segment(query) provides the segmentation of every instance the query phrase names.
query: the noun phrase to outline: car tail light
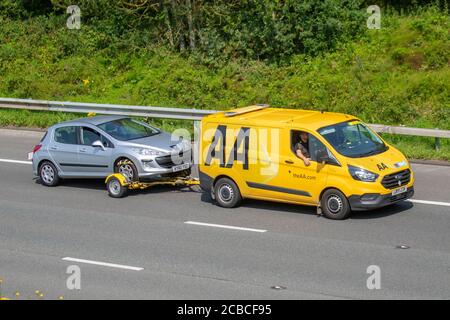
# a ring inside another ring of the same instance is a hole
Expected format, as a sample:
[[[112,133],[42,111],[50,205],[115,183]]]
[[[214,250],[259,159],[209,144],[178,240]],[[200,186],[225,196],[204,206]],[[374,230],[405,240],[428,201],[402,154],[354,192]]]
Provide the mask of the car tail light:
[[[40,144],[38,145],[36,145],[33,150],[32,152],[35,153],[41,149],[42,145]]]

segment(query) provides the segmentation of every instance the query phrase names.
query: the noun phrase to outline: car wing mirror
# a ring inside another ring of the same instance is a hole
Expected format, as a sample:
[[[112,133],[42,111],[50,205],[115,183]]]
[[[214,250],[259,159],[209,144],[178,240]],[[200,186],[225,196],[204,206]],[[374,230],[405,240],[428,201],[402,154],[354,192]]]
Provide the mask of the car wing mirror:
[[[98,141],[94,141],[92,144],[92,147],[100,148],[104,151],[106,150],[105,146],[103,144],[100,140],[96,140]]]

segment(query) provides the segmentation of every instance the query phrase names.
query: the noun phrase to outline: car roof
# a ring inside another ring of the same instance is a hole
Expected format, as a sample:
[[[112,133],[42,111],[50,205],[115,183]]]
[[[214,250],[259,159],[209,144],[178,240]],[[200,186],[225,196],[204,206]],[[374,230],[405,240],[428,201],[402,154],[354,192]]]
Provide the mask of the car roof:
[[[214,121],[233,124],[250,124],[265,127],[265,126],[276,127],[295,126],[301,128],[313,130],[317,130],[323,127],[356,119],[358,118],[347,114],[309,110],[276,108],[260,107],[260,108],[252,106],[250,107],[242,108],[215,114],[208,116],[209,121]]]
[[[77,126],[85,124],[89,124],[94,125],[96,126],[104,123],[122,119],[129,118],[125,116],[113,115],[109,115],[107,116],[98,116],[82,118],[63,122],[57,124],[58,127],[62,125],[66,126],[67,125],[75,125]]]

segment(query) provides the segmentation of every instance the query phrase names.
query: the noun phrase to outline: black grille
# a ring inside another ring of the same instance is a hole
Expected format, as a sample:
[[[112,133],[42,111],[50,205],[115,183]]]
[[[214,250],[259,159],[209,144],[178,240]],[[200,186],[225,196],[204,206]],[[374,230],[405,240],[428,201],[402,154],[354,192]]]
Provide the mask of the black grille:
[[[168,155],[166,156],[158,157],[155,159],[159,166],[166,168],[171,168],[176,165],[172,160],[172,156],[172,155]],[[173,156],[176,159],[182,159],[184,154],[183,155],[183,151],[182,151],[177,155],[179,156],[173,155]],[[178,164],[180,164],[179,162]]]
[[[411,176],[411,171],[408,169],[402,171],[388,175],[387,175],[383,178],[381,183],[385,188],[389,189],[393,189],[406,185],[410,182]]]
[[[166,168],[170,168],[174,166],[175,165],[172,159],[171,155],[166,156],[158,157],[155,159],[159,166]]]

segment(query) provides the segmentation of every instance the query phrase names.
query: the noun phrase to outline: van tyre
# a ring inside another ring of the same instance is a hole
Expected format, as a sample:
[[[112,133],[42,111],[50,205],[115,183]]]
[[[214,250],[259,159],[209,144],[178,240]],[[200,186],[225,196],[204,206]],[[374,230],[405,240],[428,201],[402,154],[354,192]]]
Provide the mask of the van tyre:
[[[45,161],[40,165],[39,170],[39,177],[41,182],[44,186],[53,187],[58,185],[60,181],[60,178],[59,178],[57,169],[54,164],[49,161]]]
[[[324,192],[321,199],[321,205],[322,211],[325,216],[330,219],[337,220],[342,220],[347,219],[351,212],[351,209],[348,201],[344,194],[340,191],[336,189],[329,189]]]
[[[219,206],[226,208],[233,208],[237,206],[241,203],[242,199],[239,189],[235,183],[235,182],[228,178],[220,178],[214,186],[214,196],[215,200]]]

